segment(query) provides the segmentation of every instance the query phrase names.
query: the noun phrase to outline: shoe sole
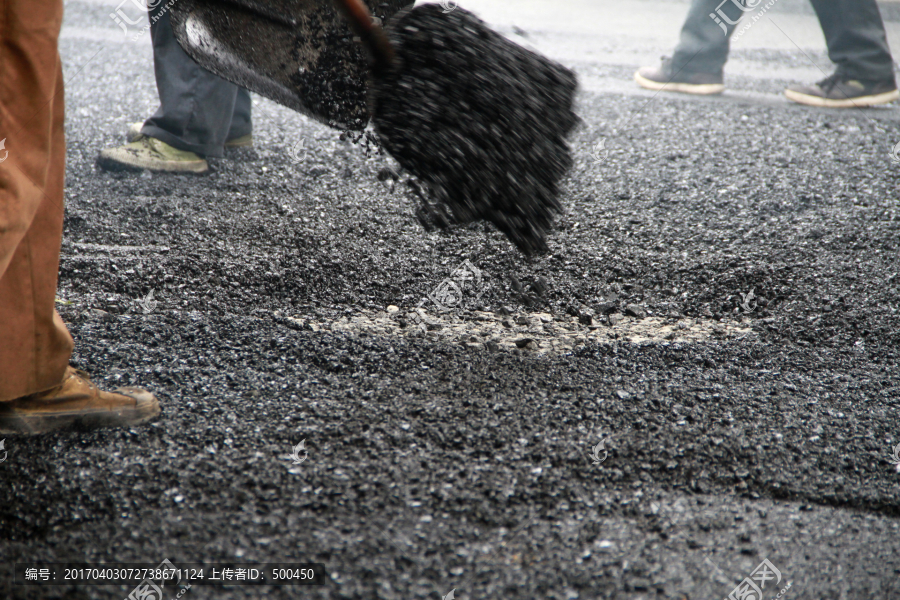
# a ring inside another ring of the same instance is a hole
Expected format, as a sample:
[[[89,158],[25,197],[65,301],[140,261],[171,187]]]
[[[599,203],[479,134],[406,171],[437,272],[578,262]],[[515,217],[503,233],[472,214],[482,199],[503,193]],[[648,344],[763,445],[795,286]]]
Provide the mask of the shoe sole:
[[[239,148],[252,147],[253,143],[252,134],[248,134],[247,136],[244,136],[227,141],[223,144],[225,148]]]
[[[724,84],[693,84],[673,82],[663,83],[648,79],[636,72],[634,78],[638,85],[647,89],[658,91],[668,91],[698,95],[710,95],[721,94],[725,88]]]
[[[253,143],[252,134],[246,135],[224,143],[224,148],[235,148],[252,147]],[[144,123],[138,123],[131,125],[126,133],[126,141],[129,143],[139,141],[145,137],[140,131]]]
[[[97,161],[101,168],[111,171],[137,171],[146,170],[157,172],[201,174],[206,173],[209,169],[208,164],[205,160],[201,161],[178,161],[146,160],[132,155],[120,156],[111,156],[102,152]]]
[[[64,412],[44,414],[12,413],[0,414],[0,434],[14,434],[35,435],[72,427],[90,429],[112,427],[130,427],[146,423],[159,415],[161,411],[158,400],[148,392],[131,388],[120,388],[115,393],[125,393],[137,401],[134,407],[123,407],[113,410],[100,410],[93,412]]]
[[[794,102],[810,106],[828,108],[855,108],[872,106],[884,104],[892,102],[900,98],[900,89],[873,95],[839,100],[825,98],[818,96],[810,95],[788,89],[784,93],[787,98]]]

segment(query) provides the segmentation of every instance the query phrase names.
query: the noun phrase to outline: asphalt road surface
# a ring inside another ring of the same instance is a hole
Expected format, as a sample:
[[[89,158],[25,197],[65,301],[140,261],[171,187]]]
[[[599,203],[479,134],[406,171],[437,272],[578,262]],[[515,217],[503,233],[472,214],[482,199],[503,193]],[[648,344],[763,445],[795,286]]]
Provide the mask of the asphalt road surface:
[[[4,563],[3,594],[13,598],[124,599],[133,586],[12,586],[13,562],[318,562],[326,567],[323,585],[306,587],[192,586],[182,598],[485,599],[724,598],[753,573],[768,598],[809,599],[900,598],[900,380],[900,201],[900,166],[890,156],[900,137],[900,107],[839,111],[793,107],[779,94],[788,83],[816,81],[831,71],[817,24],[804,2],[782,0],[734,45],[723,97],[702,99],[637,90],[631,73],[672,49],[687,3],[550,1],[463,3],[512,38],[561,60],[580,75],[579,126],[571,138],[576,165],[563,182],[565,214],[550,234],[548,254],[526,260],[499,233],[480,224],[426,232],[415,215],[418,202],[405,186],[377,178],[392,160],[265,99],[254,99],[254,146],[212,161],[213,173],[200,177],[103,172],[94,165],[99,150],[123,142],[127,124],[147,117],[157,107],[148,32],[133,41],[109,17],[117,1],[71,1],[61,43],[67,84],[68,175],[58,308],[77,341],[73,361],[103,386],[142,385],[157,393],[164,411],[158,421],[132,429],[7,438],[0,470],[0,562]],[[891,40],[900,48],[897,4],[884,4]]]

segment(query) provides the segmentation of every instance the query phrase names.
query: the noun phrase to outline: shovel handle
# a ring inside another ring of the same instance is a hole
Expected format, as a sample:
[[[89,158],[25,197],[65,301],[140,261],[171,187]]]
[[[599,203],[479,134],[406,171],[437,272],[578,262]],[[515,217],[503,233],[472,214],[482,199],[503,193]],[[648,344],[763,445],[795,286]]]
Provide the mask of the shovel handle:
[[[360,0],[333,0],[348,20],[351,28],[361,39],[363,43],[370,51],[374,59],[376,70],[383,72],[389,68],[394,59],[394,50],[382,27],[373,21],[373,18],[366,5]]]

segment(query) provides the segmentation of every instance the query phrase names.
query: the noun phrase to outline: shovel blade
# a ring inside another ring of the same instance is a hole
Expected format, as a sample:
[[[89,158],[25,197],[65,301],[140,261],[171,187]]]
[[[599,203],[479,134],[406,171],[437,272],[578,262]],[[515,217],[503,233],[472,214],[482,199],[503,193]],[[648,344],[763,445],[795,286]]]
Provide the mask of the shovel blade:
[[[368,65],[366,55],[342,16],[330,0],[178,0],[171,8],[171,20],[176,39],[185,51],[202,67],[229,81],[338,129],[363,130],[369,120],[367,96]],[[369,7],[374,15],[386,21],[411,0],[370,0]]]

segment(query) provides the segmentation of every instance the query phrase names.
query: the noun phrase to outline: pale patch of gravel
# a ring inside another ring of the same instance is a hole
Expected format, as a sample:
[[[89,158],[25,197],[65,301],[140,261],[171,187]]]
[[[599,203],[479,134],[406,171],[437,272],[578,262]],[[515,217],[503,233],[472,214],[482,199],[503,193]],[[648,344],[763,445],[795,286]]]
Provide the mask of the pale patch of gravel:
[[[383,311],[365,309],[332,321],[287,317],[293,321],[309,327],[314,331],[329,331],[382,336],[424,337],[435,341],[463,344],[472,347],[485,347],[491,350],[508,350],[518,348],[539,353],[562,353],[588,343],[610,344],[615,342],[637,344],[660,343],[694,343],[712,340],[719,341],[755,336],[750,321],[746,319],[740,323],[701,318],[671,318],[655,317],[635,318],[618,314],[618,322],[611,326],[607,320],[589,325],[580,324],[578,317],[540,312],[522,312],[508,316],[480,311],[468,311],[464,314],[431,312],[421,309],[409,311],[390,306]]]

